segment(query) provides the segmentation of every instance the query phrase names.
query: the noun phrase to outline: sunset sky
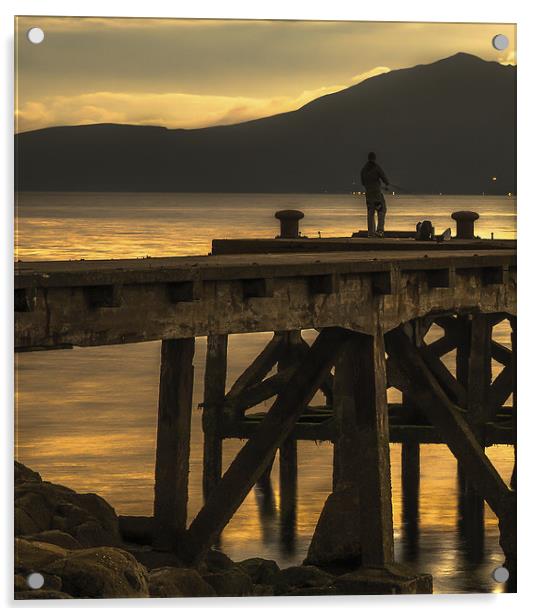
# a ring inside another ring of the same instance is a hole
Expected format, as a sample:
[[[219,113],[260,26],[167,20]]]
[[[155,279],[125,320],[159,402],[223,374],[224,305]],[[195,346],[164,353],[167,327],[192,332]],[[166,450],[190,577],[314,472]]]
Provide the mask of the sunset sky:
[[[347,87],[379,73],[433,61],[463,51],[504,63],[515,63],[515,25],[278,21],[194,20],[20,17],[17,21],[17,68],[16,111],[18,132],[51,126],[99,123],[105,122],[160,125],[172,128],[190,128],[233,123],[295,109],[315,98]],[[28,42],[25,32],[35,25],[45,30],[45,40],[37,46]],[[498,53],[491,45],[492,36],[503,32],[509,39],[509,49]]]

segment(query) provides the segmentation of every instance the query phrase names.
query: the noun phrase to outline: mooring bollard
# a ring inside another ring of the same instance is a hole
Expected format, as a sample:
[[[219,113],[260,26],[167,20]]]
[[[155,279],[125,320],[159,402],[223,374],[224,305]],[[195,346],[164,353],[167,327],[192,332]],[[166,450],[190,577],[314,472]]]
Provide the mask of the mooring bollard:
[[[280,221],[281,228],[279,238],[299,238],[299,220],[304,217],[304,213],[298,210],[280,210],[275,213],[275,217]]]
[[[475,222],[479,217],[478,213],[470,211],[459,211],[452,213],[451,217],[457,222],[457,232],[456,239],[475,239],[474,226]]]

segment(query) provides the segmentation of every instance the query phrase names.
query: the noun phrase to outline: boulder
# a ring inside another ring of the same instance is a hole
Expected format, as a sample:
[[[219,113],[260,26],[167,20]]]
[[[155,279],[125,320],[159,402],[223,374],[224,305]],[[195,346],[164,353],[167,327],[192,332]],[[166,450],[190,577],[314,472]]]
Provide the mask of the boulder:
[[[79,494],[72,490],[63,486],[42,481],[40,476],[21,464],[15,463],[15,535],[34,535],[43,531],[58,530],[73,536],[83,547],[106,546],[121,546],[121,537],[119,531],[118,519],[114,510],[105,500],[94,494]]]
[[[280,570],[276,562],[272,560],[268,560],[261,558],[250,558],[237,563],[238,566],[245,571],[250,578],[253,584],[264,585],[269,585],[273,584],[275,577],[279,574]]]
[[[68,550],[81,549],[82,547],[81,543],[69,534],[59,530],[49,530],[31,535],[20,537],[23,539],[30,541],[34,541],[56,545]]]
[[[32,572],[43,572],[44,567],[58,560],[66,557],[68,552],[65,548],[52,544],[35,541],[30,541],[20,538],[15,538],[15,572],[24,574]]]
[[[55,561],[41,569],[42,572],[60,577],[62,581],[62,591],[72,596],[82,598],[116,598],[145,597],[149,596],[148,581],[148,576],[146,571],[131,554],[123,550],[110,547],[103,547],[78,550],[68,553],[65,557]]]
[[[16,484],[19,483],[29,481],[42,481],[40,474],[30,469],[21,463],[16,461],[14,463],[14,479]]]
[[[55,599],[71,599],[75,598],[63,592],[55,590],[46,590],[41,589],[37,590],[29,590],[15,593],[15,600],[32,600]]]
[[[335,595],[339,594],[335,586],[331,585],[319,587],[293,588],[287,592],[283,593],[283,596],[320,596]]]
[[[59,577],[47,574],[43,575],[44,581],[43,587],[37,590],[42,590],[60,591],[62,583],[61,579]],[[36,590],[30,587],[27,581],[28,574],[24,575],[19,573],[15,575],[14,580],[14,586],[15,592],[20,592],[32,590]]]
[[[272,585],[258,584],[253,584],[253,596],[274,596],[274,589]]]
[[[321,588],[331,585],[335,577],[315,566],[307,566],[294,566],[281,570],[275,580],[275,585],[276,591],[280,594],[285,594],[290,592],[294,589]]]
[[[314,532],[304,564],[321,566],[330,565],[338,565],[350,568],[358,568],[361,564],[361,542],[359,512],[359,497],[357,491],[352,489],[347,489],[335,492],[328,496]]]
[[[173,553],[154,550],[148,546],[141,547],[132,545],[124,548],[135,557],[137,561],[146,567],[146,569],[151,570],[167,567],[182,567],[183,565],[177,556]]]
[[[149,591],[151,597],[208,597],[217,596],[214,588],[204,581],[198,572],[193,569],[170,567],[159,568],[152,570],[149,575]]]
[[[210,573],[203,574],[203,578],[214,590],[217,596],[224,597],[251,596],[253,593],[253,585],[248,575],[240,567],[233,567],[233,568]]]
[[[336,578],[334,584],[339,594],[346,595],[367,595],[390,594],[432,594],[432,576],[427,574],[415,574],[401,565],[391,564],[380,568],[361,568]]]
[[[202,567],[205,571],[212,573],[226,570],[231,569],[235,566],[233,561],[225,554],[218,550],[210,549],[207,554]]]

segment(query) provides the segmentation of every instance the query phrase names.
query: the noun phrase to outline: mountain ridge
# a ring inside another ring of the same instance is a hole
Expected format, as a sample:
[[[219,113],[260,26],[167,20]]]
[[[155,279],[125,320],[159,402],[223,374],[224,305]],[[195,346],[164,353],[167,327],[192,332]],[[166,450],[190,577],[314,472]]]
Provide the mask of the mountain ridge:
[[[122,124],[101,124],[51,127],[16,134],[17,190],[99,190],[185,192],[341,192],[356,189],[360,168],[367,151],[374,149],[391,180],[413,192],[448,193],[515,192],[515,124],[516,68],[461,53],[437,61],[377,75],[339,91],[313,100],[296,110],[234,124],[188,129]]]

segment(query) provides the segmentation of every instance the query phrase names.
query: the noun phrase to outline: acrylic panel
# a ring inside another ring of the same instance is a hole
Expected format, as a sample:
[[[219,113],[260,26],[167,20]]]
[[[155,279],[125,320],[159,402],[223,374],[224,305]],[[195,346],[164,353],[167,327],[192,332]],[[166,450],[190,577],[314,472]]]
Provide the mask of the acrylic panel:
[[[220,20],[27,16],[16,18],[15,193],[15,598],[22,599],[266,596],[516,592],[516,25],[507,24]]]

